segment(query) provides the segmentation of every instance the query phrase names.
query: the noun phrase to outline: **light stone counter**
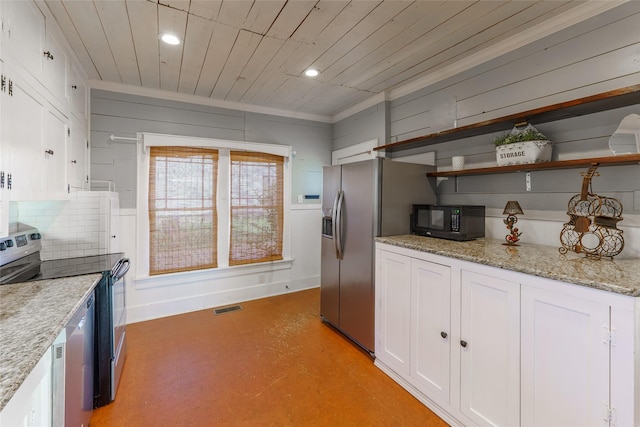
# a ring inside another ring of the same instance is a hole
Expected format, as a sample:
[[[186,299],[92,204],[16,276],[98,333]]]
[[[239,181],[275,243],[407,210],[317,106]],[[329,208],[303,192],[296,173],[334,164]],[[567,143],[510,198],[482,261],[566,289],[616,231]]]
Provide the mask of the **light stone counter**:
[[[412,235],[403,235],[375,238],[376,242],[383,243],[500,268],[532,275],[635,297],[640,297],[640,259],[607,259],[593,260],[574,253],[560,254],[557,247],[523,243],[519,246],[507,247],[498,240],[480,239],[462,242]]]
[[[101,277],[100,273],[73,277],[4,285],[0,285],[0,411],[2,410],[77,310],[93,290]]]

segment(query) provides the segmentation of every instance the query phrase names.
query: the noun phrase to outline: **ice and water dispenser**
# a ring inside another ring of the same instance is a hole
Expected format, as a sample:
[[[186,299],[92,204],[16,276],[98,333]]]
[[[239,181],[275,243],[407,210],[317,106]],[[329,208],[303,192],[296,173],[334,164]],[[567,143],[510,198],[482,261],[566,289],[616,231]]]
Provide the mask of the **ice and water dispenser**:
[[[333,237],[333,218],[332,220],[333,209],[329,208],[323,209],[322,226],[322,235],[328,237]]]

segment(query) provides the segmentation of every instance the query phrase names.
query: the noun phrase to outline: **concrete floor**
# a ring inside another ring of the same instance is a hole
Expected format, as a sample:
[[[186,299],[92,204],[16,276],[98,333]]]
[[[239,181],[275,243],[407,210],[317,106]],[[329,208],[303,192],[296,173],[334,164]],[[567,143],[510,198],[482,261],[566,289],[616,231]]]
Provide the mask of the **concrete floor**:
[[[93,411],[90,427],[113,426],[428,426],[446,426],[444,422],[373,365],[370,357],[336,331],[322,322],[319,316],[319,288],[300,292],[242,303],[242,310],[214,316],[213,309],[128,325],[128,353],[122,378],[115,402]]]

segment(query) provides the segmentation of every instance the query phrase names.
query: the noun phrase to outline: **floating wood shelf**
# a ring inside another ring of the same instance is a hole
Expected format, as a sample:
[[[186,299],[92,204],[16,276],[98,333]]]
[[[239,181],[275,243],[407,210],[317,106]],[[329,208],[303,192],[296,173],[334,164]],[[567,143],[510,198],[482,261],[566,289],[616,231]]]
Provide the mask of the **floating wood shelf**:
[[[624,155],[582,159],[547,162],[530,164],[502,166],[438,172],[428,173],[427,176],[434,177],[450,177],[466,175],[478,175],[542,170],[578,168],[595,164],[602,165],[619,165],[636,164],[640,163],[640,154],[630,154]]]
[[[401,151],[490,133],[509,130],[517,123],[525,121],[534,125],[598,112],[632,105],[640,104],[640,84],[620,89],[556,104],[477,123],[397,142],[374,148],[374,150],[384,150],[388,153]]]

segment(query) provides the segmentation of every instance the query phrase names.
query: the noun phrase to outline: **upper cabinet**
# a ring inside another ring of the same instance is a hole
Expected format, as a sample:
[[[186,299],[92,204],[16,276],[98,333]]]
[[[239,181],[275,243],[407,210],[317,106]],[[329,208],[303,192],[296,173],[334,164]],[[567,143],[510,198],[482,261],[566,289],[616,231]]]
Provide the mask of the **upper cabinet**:
[[[86,78],[83,77],[83,74],[75,64],[71,62],[69,69],[69,77],[67,85],[68,89],[71,112],[77,119],[86,125],[88,118],[88,111],[87,104],[88,100],[86,82]]]
[[[8,201],[66,199],[69,192],[80,188],[86,179],[88,154],[87,133],[88,126],[86,77],[54,20],[46,8],[41,9],[34,1],[1,1],[0,6],[0,61],[2,65],[0,84],[0,114],[2,122],[0,156],[0,237],[6,235],[8,227]],[[75,138],[71,142],[72,130]]]
[[[6,137],[5,133],[8,126],[1,126],[0,129],[0,237],[4,237],[8,235],[9,200],[9,196],[6,183],[9,160],[7,155],[3,150],[3,146],[7,144],[5,141]],[[6,85],[6,81],[4,77],[4,64],[0,57],[0,74],[3,80],[2,87],[0,94],[0,121],[4,122],[4,118],[3,114],[4,110],[4,92]]]
[[[35,4],[29,1],[9,1],[2,3],[2,56],[7,60],[19,64],[29,73],[37,79],[42,79],[43,67],[43,59],[45,50],[45,17]]]
[[[69,64],[69,60],[67,52],[63,46],[62,40],[57,36],[51,24],[46,26],[46,42],[42,57],[44,62],[43,67],[43,82],[47,90],[60,102],[64,104],[68,104],[68,89],[67,80]]]

